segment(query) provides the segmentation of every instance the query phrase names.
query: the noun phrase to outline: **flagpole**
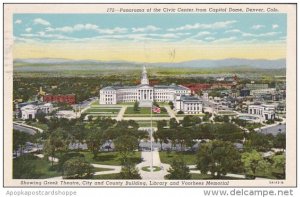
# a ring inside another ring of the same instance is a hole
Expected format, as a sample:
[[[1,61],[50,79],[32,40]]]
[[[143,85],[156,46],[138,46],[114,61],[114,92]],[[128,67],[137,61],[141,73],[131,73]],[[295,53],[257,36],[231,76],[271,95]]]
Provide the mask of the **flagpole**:
[[[153,127],[152,129],[153,124],[152,126],[152,118],[153,120],[152,116],[153,118],[152,112],[153,108],[153,104],[151,101],[151,129],[150,136],[151,150],[151,167],[150,165],[151,169],[151,172],[153,172],[153,150],[152,137],[152,133],[153,129],[152,131]]]

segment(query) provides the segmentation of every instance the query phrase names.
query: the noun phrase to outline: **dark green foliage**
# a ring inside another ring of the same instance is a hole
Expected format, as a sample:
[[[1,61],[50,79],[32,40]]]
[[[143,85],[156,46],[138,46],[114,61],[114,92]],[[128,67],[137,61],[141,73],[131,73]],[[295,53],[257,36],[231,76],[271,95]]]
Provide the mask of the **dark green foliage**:
[[[209,142],[201,146],[197,155],[197,167],[201,172],[202,174],[206,174],[209,172],[214,176],[212,177],[221,178],[219,177],[226,175],[228,172],[237,171],[240,165],[241,167],[240,154],[236,149],[232,143],[228,142],[214,140],[214,141]]]
[[[186,180],[191,179],[191,176],[189,168],[186,164],[183,158],[179,157],[177,158],[176,158],[172,161],[171,168],[167,171],[171,174],[169,174],[165,177],[168,179],[182,180]]]
[[[63,166],[64,172],[64,178],[67,179],[88,179],[92,178],[94,171],[94,167],[88,163],[84,161],[85,160],[81,157],[74,157],[76,158],[72,158],[66,161]]]

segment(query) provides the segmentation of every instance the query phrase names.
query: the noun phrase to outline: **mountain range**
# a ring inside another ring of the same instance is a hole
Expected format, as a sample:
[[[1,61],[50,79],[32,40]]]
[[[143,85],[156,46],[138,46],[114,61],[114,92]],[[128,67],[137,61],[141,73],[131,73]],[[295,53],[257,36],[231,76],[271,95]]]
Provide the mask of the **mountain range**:
[[[124,61],[109,61],[87,60],[75,60],[55,58],[39,58],[35,59],[15,59],[14,64],[15,68],[21,66],[33,66],[37,65],[41,66],[46,65],[44,66],[57,65],[55,66],[62,65],[67,65],[65,66],[71,65],[75,66],[78,65],[82,66],[86,65],[91,66],[106,66],[121,67],[119,66],[126,67],[135,67],[139,66],[144,65],[151,67],[168,68],[208,68],[241,67],[250,67],[258,69],[280,69],[286,67],[286,59],[266,60],[268,59],[243,59],[233,58],[217,60],[206,60],[208,59],[186,61],[182,62],[173,62],[163,63],[165,62],[157,63],[144,63]]]

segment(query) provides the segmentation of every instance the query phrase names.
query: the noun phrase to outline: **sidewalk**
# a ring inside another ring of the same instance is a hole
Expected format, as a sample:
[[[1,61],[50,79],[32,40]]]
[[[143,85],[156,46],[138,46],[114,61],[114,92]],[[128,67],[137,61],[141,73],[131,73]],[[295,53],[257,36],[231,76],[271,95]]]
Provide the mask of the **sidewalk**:
[[[153,150],[153,154],[151,154],[151,152],[143,151],[141,155],[143,160],[144,161],[140,163],[136,166],[139,170],[141,176],[143,180],[164,180],[164,176],[168,174],[167,170],[169,169],[170,165],[168,164],[161,163],[159,154],[158,149]],[[153,155],[153,166],[157,166],[162,168],[161,169],[160,171],[152,172],[143,171],[142,168],[147,166],[151,166],[151,156]]]

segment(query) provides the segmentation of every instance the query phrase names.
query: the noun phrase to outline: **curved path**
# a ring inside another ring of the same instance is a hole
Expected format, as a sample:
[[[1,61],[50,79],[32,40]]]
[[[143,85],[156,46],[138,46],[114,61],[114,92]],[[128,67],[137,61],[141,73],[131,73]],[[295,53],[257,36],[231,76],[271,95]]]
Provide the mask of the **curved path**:
[[[169,169],[170,165],[168,164],[161,163],[159,154],[158,149],[154,149],[153,154],[153,166],[157,166],[162,168],[161,169],[160,171],[152,172],[143,171],[142,168],[151,165],[151,157],[152,155],[150,151],[143,151],[141,154],[143,161],[136,166],[139,170],[141,176],[143,180],[164,180],[164,176],[168,174],[167,170]]]

